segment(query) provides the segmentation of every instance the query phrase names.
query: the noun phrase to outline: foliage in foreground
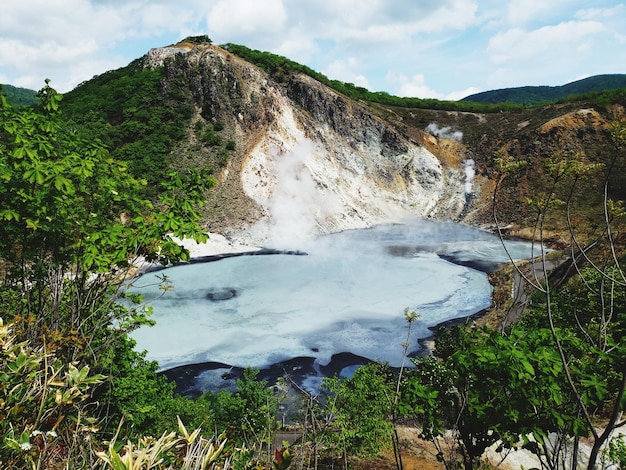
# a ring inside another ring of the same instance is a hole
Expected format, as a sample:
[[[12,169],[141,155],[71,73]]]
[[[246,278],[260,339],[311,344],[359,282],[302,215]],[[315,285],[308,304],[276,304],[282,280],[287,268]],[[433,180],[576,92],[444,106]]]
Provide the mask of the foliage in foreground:
[[[174,395],[172,386],[156,375],[156,365],[145,361],[126,334],[134,328],[150,323],[150,311],[142,308],[140,297],[126,295],[128,271],[138,257],[166,264],[186,259],[188,254],[171,236],[205,239],[196,210],[212,180],[198,173],[168,174],[157,202],[145,199],[142,190],[145,182],[129,174],[125,164],[112,158],[103,142],[84,138],[64,127],[58,116],[61,96],[46,85],[40,94],[42,108],[14,110],[0,95],[0,198],[0,257],[2,265],[0,300],[6,322],[1,323],[0,422],[0,463],[9,468],[88,468],[104,464],[114,468],[179,468],[196,455],[203,455],[197,465],[244,466],[253,461],[271,462],[271,457],[259,457],[261,445],[268,445],[276,428],[274,394],[264,383],[256,382],[253,371],[246,372],[236,394],[221,394],[194,401]],[[589,268],[577,270],[580,276],[559,291],[536,280],[532,312],[512,330],[505,333],[479,329],[454,329],[437,337],[435,355],[415,362],[415,369],[400,377],[381,364],[360,368],[351,379],[327,381],[331,393],[324,403],[311,396],[303,426],[312,444],[314,460],[323,453],[343,456],[375,454],[392,440],[397,416],[418,421],[423,435],[440,447],[439,457],[451,469],[461,460],[466,469],[477,468],[485,448],[495,444],[504,450],[524,447],[536,453],[548,469],[561,469],[580,437],[595,437],[588,468],[593,468],[625,405],[626,351],[622,342],[626,326],[626,284],[618,242],[624,216],[623,201],[605,198],[606,226],[601,229],[605,256],[585,259]],[[574,184],[593,170],[580,158],[564,157],[548,161],[555,184]],[[557,200],[555,190],[531,200],[541,220],[556,207],[573,206],[569,200]],[[198,432],[188,433],[182,422],[206,429],[234,427],[225,445],[222,438],[203,439]],[[611,128],[616,140],[616,155],[621,158],[626,135],[626,122]],[[615,461],[623,461],[623,449],[616,443],[605,454]],[[276,454],[275,469],[289,466],[286,452]],[[606,418],[607,430],[599,434],[594,428],[598,418]],[[259,444],[257,455],[243,449],[242,443]],[[450,430],[455,438],[451,447],[445,448]],[[604,195],[611,194],[609,170]],[[118,301],[126,296],[132,302],[128,308]]]
[[[136,406],[142,402],[135,393],[135,409],[129,409],[122,396],[133,393],[133,383],[152,401],[169,390],[163,383],[146,388],[146,380],[135,380],[145,373],[152,379],[156,376],[155,369],[133,350],[126,333],[141,325],[150,323],[150,310],[142,307],[140,296],[129,297],[131,307],[122,306],[119,300],[127,296],[125,279],[138,259],[166,264],[188,259],[188,252],[172,238],[188,236],[199,242],[208,238],[198,223],[197,205],[202,203],[204,191],[214,183],[213,179],[199,172],[169,173],[158,201],[154,203],[143,196],[145,181],[131,176],[124,163],[114,160],[103,143],[97,140],[86,140],[66,128],[58,112],[62,96],[48,85],[40,92],[41,108],[15,110],[2,101],[0,136],[0,198],[3,202],[0,212],[0,258],[3,262],[0,292],[4,315],[16,324],[20,337],[35,346],[42,345],[68,363],[90,365],[93,371],[109,377],[94,397],[111,417],[132,413],[129,422],[139,425]]]
[[[143,306],[141,296],[127,293],[136,264],[145,261],[166,265],[189,259],[189,252],[176,241],[185,237],[204,242],[208,235],[200,228],[197,209],[215,180],[204,172],[168,173],[155,200],[146,199],[144,188],[147,182],[130,174],[125,163],[112,157],[103,141],[85,137],[69,128],[60,115],[62,96],[47,84],[39,93],[40,107],[15,109],[0,94],[0,221],[0,304],[6,324],[0,323],[0,460],[2,468],[95,468],[106,464],[113,468],[247,468],[259,455],[240,446],[246,440],[258,445],[257,435],[267,430],[276,406],[270,390],[249,371],[239,383],[239,392],[222,396],[218,402],[238,411],[237,417],[222,415],[209,398],[194,400],[174,394],[174,386],[157,373],[157,364],[146,360],[127,333],[142,325],[151,325],[151,310]],[[203,438],[198,430],[188,434],[182,423],[216,432],[217,426],[235,426],[247,434],[230,433],[227,445],[223,437]],[[279,454],[285,468],[288,451]],[[170,289],[164,277],[162,289]]]
[[[389,419],[391,412],[391,398],[393,394],[392,384],[389,380],[390,370],[385,365],[373,363],[369,365],[363,366],[356,370],[353,377],[341,380],[336,378],[327,380],[325,385],[334,396],[334,400],[329,400],[329,410],[334,416],[333,426],[336,430],[329,441],[344,452],[354,455],[374,455],[391,444],[392,432],[392,424]]]
[[[172,173],[163,181],[159,199],[154,202],[143,197],[146,181],[130,175],[125,164],[112,158],[104,144],[99,140],[85,139],[67,128],[60,115],[62,96],[46,84],[39,94],[41,105],[36,108],[13,109],[0,94],[0,221],[0,300],[5,320],[11,323],[17,342],[26,350],[41,351],[41,360],[28,362],[18,351],[15,367],[25,372],[20,386],[3,388],[2,403],[11,403],[10,413],[27,413],[36,421],[20,423],[3,416],[2,424],[14,426],[13,434],[3,434],[3,440],[11,438],[26,446],[24,430],[45,432],[53,428],[56,421],[69,422],[68,418],[49,407],[50,396],[57,404],[66,399],[53,388],[62,386],[58,375],[77,370],[82,381],[89,370],[103,380],[81,399],[101,434],[111,436],[121,418],[125,417],[126,435],[176,425],[176,414],[202,414],[190,401],[174,396],[172,387],[156,376],[156,368],[133,349],[127,333],[140,325],[150,323],[150,310],[142,307],[140,297],[134,296],[128,309],[118,301],[126,296],[126,279],[138,259],[166,264],[188,259],[188,252],[172,238],[190,237],[202,242],[207,236],[200,226],[196,208],[204,199],[204,191],[214,183],[213,179],[199,172]],[[43,416],[47,416],[49,428],[38,429]],[[30,386],[35,387],[42,399],[35,398]],[[25,396],[14,398],[23,388]],[[43,370],[33,369],[41,361]]]
[[[150,469],[189,470],[227,469],[233,467],[233,462],[238,465],[244,466],[249,457],[248,453],[244,450],[240,450],[235,454],[226,457],[224,451],[227,441],[223,436],[213,437],[208,439],[201,436],[199,428],[189,433],[180,419],[178,419],[178,433],[172,432],[165,432],[157,439],[150,437],[141,437],[137,442],[127,441],[120,450],[116,440],[117,436],[109,442],[106,450],[97,452],[97,457],[113,470]]]
[[[92,451],[91,446],[93,433],[97,430],[97,420],[90,416],[89,400],[91,389],[103,380],[105,376],[92,374],[88,365],[79,368],[70,363],[65,363],[46,348],[45,344],[39,347],[34,347],[26,341],[20,341],[12,323],[5,324],[0,317],[0,438],[0,467],[5,468],[53,468],[60,463],[70,459],[88,460]]]
[[[254,454],[244,448],[226,448],[227,441],[224,436],[203,437],[199,428],[190,433],[178,417],[178,432],[163,432],[159,438],[141,436],[133,440],[121,437],[119,433],[122,429],[121,423],[116,434],[107,442],[103,442],[99,427],[101,421],[93,416],[96,408],[90,400],[96,386],[103,382],[104,376],[91,374],[88,365],[79,370],[72,364],[64,364],[58,357],[42,348],[33,348],[27,341],[19,342],[14,325],[10,323],[6,324],[0,318],[0,389],[0,434],[2,441],[0,448],[0,466],[7,469],[46,468],[110,468],[116,470],[153,469],[208,469],[243,468],[253,461]]]

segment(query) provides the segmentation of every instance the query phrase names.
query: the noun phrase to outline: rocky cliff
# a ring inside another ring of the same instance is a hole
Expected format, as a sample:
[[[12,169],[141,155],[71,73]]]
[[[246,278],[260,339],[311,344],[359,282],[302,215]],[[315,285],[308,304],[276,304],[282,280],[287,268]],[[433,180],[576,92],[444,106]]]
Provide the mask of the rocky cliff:
[[[197,166],[213,164],[210,156],[199,147],[198,123],[222,123],[237,149],[219,169],[219,186],[209,197],[206,215],[208,228],[238,240],[282,247],[305,236],[398,221],[408,217],[423,217],[483,224],[491,222],[491,195],[497,177],[492,160],[495,153],[530,162],[522,174],[503,183],[501,208],[506,222],[524,225],[529,214],[520,208],[521,200],[541,188],[543,161],[552,154],[582,152],[591,161],[600,159],[611,149],[607,127],[609,111],[586,108],[583,104],[558,105],[516,112],[483,114],[394,108],[355,101],[341,95],[308,76],[291,73],[276,80],[258,68],[215,45],[184,43],[152,50],[142,59],[145,67],[164,66],[166,73],[165,85],[191,93],[197,111],[188,130],[189,138],[172,153],[172,166],[185,165],[183,154]]]
[[[220,186],[210,198],[209,228],[260,243],[284,244],[295,238],[389,222],[398,222],[407,217],[431,217],[457,221],[465,212],[470,193],[477,190],[474,184],[468,184],[467,153],[461,146],[451,153],[442,139],[421,131],[408,135],[361,104],[344,97],[306,75],[294,75],[280,85],[259,69],[216,46],[183,44],[151,50],[143,59],[146,67],[164,66],[167,74],[179,77],[176,85],[190,89],[197,106],[195,121],[222,122],[236,143],[237,152],[219,172]],[[190,138],[177,153],[189,152],[194,140],[194,130],[190,128]],[[182,75],[187,83],[179,83]]]

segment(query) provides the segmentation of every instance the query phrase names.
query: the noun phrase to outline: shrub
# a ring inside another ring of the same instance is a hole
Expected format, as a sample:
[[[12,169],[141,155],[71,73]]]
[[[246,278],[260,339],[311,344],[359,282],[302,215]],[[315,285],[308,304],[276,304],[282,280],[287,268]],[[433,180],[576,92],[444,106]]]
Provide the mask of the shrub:
[[[257,380],[258,371],[248,367],[244,372],[243,377],[237,380],[237,391],[233,393],[225,391],[214,394],[210,393],[203,395],[202,400],[208,402],[214,414],[214,424],[217,429],[230,429],[235,441],[253,444],[270,442],[270,435],[276,427],[276,420],[277,400],[273,392],[272,388],[268,387],[266,382]]]
[[[194,469],[203,470],[208,469],[247,468],[250,455],[244,451],[239,451],[228,457],[225,452],[226,439],[222,436],[206,439],[200,435],[200,428],[190,434],[178,418],[178,434],[173,432],[163,433],[159,439],[144,437],[135,442],[127,441],[119,451],[116,437],[110,441],[107,450],[98,452],[97,456],[111,468],[115,470],[148,469],[156,468],[164,470]]]
[[[220,136],[215,132],[211,129],[209,129],[202,135],[202,140],[206,145],[214,147],[217,146],[221,145],[222,140]]]
[[[325,379],[324,385],[333,394],[335,399],[330,403],[329,411],[336,416],[334,424],[339,432],[335,434],[336,444],[348,453],[358,455],[374,455],[382,448],[391,442],[392,432],[392,425],[388,418],[391,414],[392,403],[389,398],[393,395],[393,386],[389,379],[389,368],[385,364],[372,363],[357,369],[352,378],[341,380],[336,378]]]
[[[90,417],[85,406],[93,387],[105,378],[101,375],[91,375],[89,366],[85,365],[80,368],[73,364],[66,364],[44,348],[35,348],[27,341],[20,342],[11,323],[5,324],[0,317],[0,435],[4,439],[0,444],[0,467],[5,468],[54,468],[77,455],[83,460],[91,454],[91,436],[98,428],[96,419]]]

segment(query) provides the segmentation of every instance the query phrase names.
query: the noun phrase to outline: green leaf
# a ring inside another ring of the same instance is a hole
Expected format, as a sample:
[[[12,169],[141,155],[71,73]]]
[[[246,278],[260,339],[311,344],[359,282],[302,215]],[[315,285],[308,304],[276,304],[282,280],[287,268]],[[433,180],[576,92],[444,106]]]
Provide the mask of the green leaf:
[[[525,371],[527,372],[532,376],[536,375],[535,374],[535,370],[531,363],[527,361],[522,361],[522,365]]]
[[[30,435],[28,431],[26,430],[24,430],[20,436],[19,440],[19,444],[21,445],[30,444]]]
[[[34,230],[38,230],[40,227],[40,221],[38,220],[26,219],[26,227],[29,229]]]
[[[23,158],[25,154],[25,150],[24,147],[18,147],[13,150],[12,155],[15,159],[21,159]]]
[[[24,178],[30,183],[43,184],[46,178],[45,172],[40,168],[34,167],[24,173]]]
[[[56,189],[65,193],[69,195],[74,194],[74,187],[72,181],[62,175],[57,175],[54,179],[54,184]]]
[[[12,209],[3,209],[1,210],[0,211],[0,218],[7,221],[12,221],[10,220],[18,221],[20,218],[20,214],[16,211]]]

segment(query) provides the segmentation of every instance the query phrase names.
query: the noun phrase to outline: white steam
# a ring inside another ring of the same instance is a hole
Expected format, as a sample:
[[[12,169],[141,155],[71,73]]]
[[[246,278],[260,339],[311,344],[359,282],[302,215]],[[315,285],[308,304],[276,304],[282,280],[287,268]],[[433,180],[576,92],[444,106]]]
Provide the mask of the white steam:
[[[464,183],[465,193],[468,194],[472,192],[472,183],[475,176],[475,163],[473,159],[468,159],[464,161],[465,181]]]
[[[442,127],[435,123],[430,123],[425,130],[432,135],[442,139],[446,139],[458,142],[462,142],[463,135],[462,131],[454,130],[450,126]],[[464,160],[464,171],[465,175],[464,188],[466,194],[470,194],[472,191],[472,185],[475,175],[475,162],[471,159]]]
[[[281,249],[292,249],[301,248],[303,242],[319,234],[318,221],[330,216],[337,211],[337,201],[335,195],[318,184],[312,175],[310,162],[314,160],[315,147],[311,141],[303,140],[296,143],[292,149],[276,149],[271,170],[273,185],[269,193],[269,198],[264,204],[268,212],[268,218],[258,223],[255,229],[263,233],[268,243],[273,247]]]
[[[460,131],[453,131],[451,127],[447,126],[442,128],[435,123],[430,123],[426,128],[427,132],[437,137],[451,140],[461,142],[464,134]]]

